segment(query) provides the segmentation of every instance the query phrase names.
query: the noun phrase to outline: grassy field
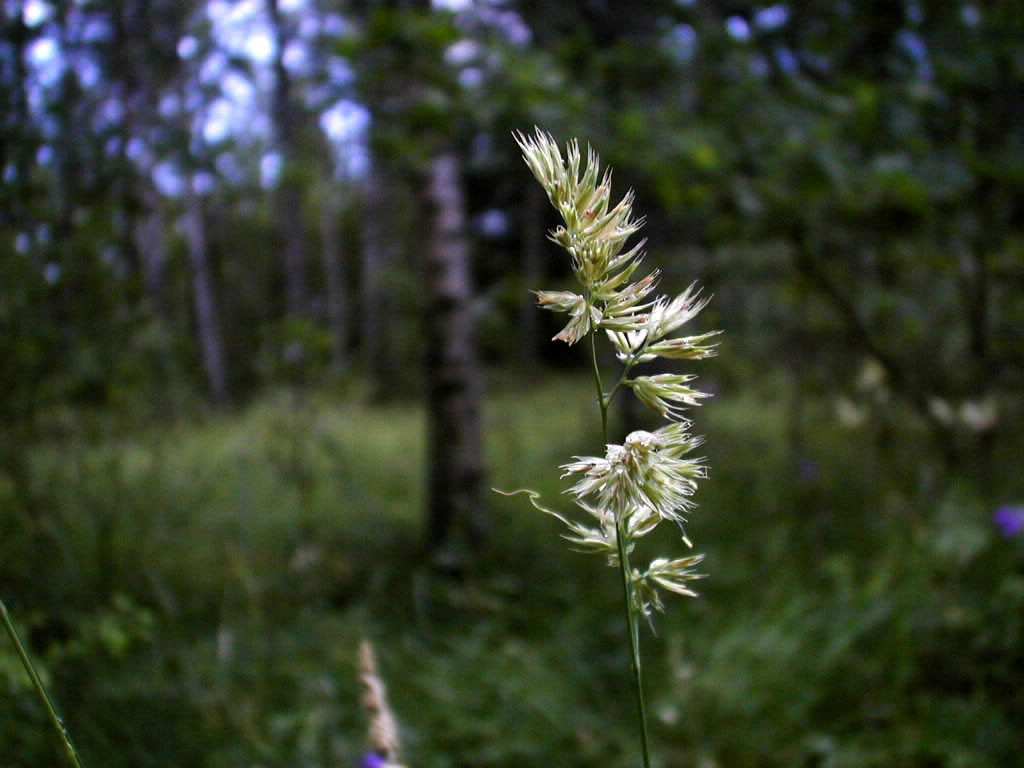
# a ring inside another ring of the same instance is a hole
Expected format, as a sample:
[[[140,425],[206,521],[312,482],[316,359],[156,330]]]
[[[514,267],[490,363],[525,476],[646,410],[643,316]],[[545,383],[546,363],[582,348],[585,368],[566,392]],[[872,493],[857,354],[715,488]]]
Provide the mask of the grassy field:
[[[32,447],[32,514],[3,517],[3,592],[38,657],[89,766],[354,766],[365,744],[354,665],[360,637],[373,639],[413,767],[638,766],[617,573],[560,541],[560,527],[519,498],[489,497],[492,539],[457,577],[434,569],[421,553],[424,414],[412,404],[374,406],[354,392],[267,396],[239,413],[122,434],[74,431]],[[798,413],[783,383],[744,395],[727,391],[694,414],[712,469],[688,532],[706,557],[700,600],[674,600],[644,639],[655,753],[665,768],[1009,766],[1024,750],[1024,539],[1003,537],[991,521],[993,505],[1021,499],[1018,445],[997,446],[999,487],[983,495],[967,475],[947,471],[921,428],[897,414],[842,431],[829,400],[806,401]],[[534,487],[558,504],[558,464],[596,448],[598,430],[586,380],[573,377],[507,381],[494,374],[485,415],[489,483],[500,488]],[[11,768],[59,764],[60,755],[6,643],[0,643],[0,684],[9,694],[0,710],[0,766]]]

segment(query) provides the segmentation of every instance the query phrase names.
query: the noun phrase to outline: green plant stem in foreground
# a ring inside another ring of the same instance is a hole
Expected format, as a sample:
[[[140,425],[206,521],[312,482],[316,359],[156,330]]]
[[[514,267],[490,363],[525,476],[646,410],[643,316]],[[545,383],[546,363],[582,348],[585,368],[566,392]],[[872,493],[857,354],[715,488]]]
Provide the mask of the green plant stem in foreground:
[[[17,651],[19,657],[39,697],[43,703],[51,722],[56,730],[71,764],[77,768],[84,768],[83,764],[66,728],[58,715],[46,690],[27,652],[22,644],[11,619],[5,603],[0,598],[0,618]]]
[[[641,746],[644,768],[650,768],[649,743],[644,692],[643,688],[639,638],[639,623],[632,592],[626,548],[624,542],[625,534],[623,521],[617,521],[616,526],[618,537],[618,548],[623,586],[627,625],[629,630],[631,651],[631,660],[641,736]]]
[[[627,626],[630,640],[631,658],[630,663],[633,675],[641,737],[641,748],[644,768],[650,768],[649,744],[639,642],[639,624],[635,608],[626,543],[626,534],[623,520],[619,519],[616,523],[616,533],[618,557],[623,587],[623,595]],[[605,445],[609,442],[608,411],[617,389],[606,395],[604,391],[598,360],[595,335],[592,330],[589,335],[592,369],[601,416],[603,441]]]

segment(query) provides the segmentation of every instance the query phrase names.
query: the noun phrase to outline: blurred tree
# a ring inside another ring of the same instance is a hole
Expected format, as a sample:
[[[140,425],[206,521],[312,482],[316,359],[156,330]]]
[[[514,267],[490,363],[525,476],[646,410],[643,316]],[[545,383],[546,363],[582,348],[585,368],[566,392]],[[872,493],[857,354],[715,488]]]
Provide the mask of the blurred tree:
[[[30,116],[27,50],[39,33],[25,22],[23,3],[9,3],[0,8],[0,84],[0,253],[0,334],[0,356],[5,362],[0,368],[0,420],[6,425],[0,434],[0,490],[8,506],[25,512],[31,497],[25,448],[38,398],[37,390],[55,356],[55,327],[38,308],[49,300],[44,276],[44,257],[34,242],[37,228],[46,219],[45,202],[34,167],[36,154],[42,141],[37,123]]]
[[[191,172],[185,180],[185,213],[182,221],[192,275],[192,289],[197,333],[210,397],[215,405],[226,405],[228,398],[226,363],[217,302],[214,291],[202,197],[197,187],[196,173]]]
[[[427,543],[433,552],[457,557],[462,544],[478,545],[485,530],[482,493],[483,465],[480,414],[481,385],[476,343],[475,318],[472,306],[475,293],[460,156],[464,152],[466,123],[457,80],[445,60],[445,53],[460,37],[450,14],[431,12],[428,3],[410,4],[382,2],[368,8],[361,45],[366,55],[358,60],[359,87],[374,119],[373,166],[369,183],[373,244],[365,262],[363,280],[379,279],[388,249],[405,245],[394,240],[396,230],[380,228],[396,211],[381,192],[400,178],[422,191],[416,219],[433,233],[429,249],[419,251],[417,269],[423,275],[419,309],[423,317],[428,426],[428,458]]]
[[[4,5],[0,17],[3,33],[0,37],[0,80],[3,84],[0,95],[0,168],[4,169],[0,190],[4,196],[0,200],[0,224],[7,230],[26,221],[31,206],[32,180],[31,168],[40,139],[37,125],[32,119],[29,106],[29,80],[26,56],[29,47],[39,32],[29,27],[24,18],[24,3],[17,2]]]
[[[288,29],[289,23],[277,0],[265,0],[274,43],[274,53],[272,62],[273,84],[271,111],[274,136],[273,145],[281,160],[280,176],[276,181],[276,191],[274,207],[277,239],[283,256],[286,306],[288,314],[296,318],[307,317],[310,313],[306,255],[302,214],[303,187],[299,173],[300,153],[299,143],[300,113],[293,91],[292,78],[285,61],[288,48],[293,36]]]
[[[121,115],[117,130],[115,159],[121,169],[114,192],[118,201],[122,245],[132,269],[141,274],[143,291],[151,310],[165,323],[170,322],[166,282],[167,226],[162,201],[153,181],[154,164],[167,144],[170,132],[163,126],[159,113],[160,95],[180,77],[181,62],[177,52],[178,42],[185,32],[188,15],[180,3],[166,1],[146,2],[127,0],[107,4],[111,28],[109,40],[98,50],[98,60],[103,69],[103,81],[111,96],[120,106]]]
[[[753,176],[752,190],[758,209],[745,236],[765,240],[781,235],[792,253],[793,278],[824,308],[829,308],[842,331],[811,336],[820,360],[835,359],[841,379],[860,358],[874,359],[885,371],[886,385],[931,422],[951,464],[964,459],[949,431],[953,425],[989,443],[997,423],[951,424],[936,416],[935,402],[983,403],[1004,387],[1013,367],[997,364],[992,349],[1008,342],[1005,327],[993,328],[990,304],[1005,288],[991,278],[991,261],[1012,242],[1013,221],[1019,229],[1019,162],[1011,159],[1021,138],[1014,117],[1021,87],[991,14],[972,15],[947,5],[914,9],[867,5],[851,17],[839,7],[806,5],[774,30],[759,29],[755,12],[749,25],[757,45],[744,56],[755,89],[746,94],[747,135],[784,136],[783,142],[750,142],[736,129],[736,145],[750,148],[739,159]],[[716,115],[724,122],[740,112],[738,103],[727,103]],[[973,118],[982,111],[989,117],[982,123]],[[982,465],[967,471],[988,472]]]
[[[395,397],[402,387],[398,346],[399,322],[401,318],[396,276],[401,268],[401,237],[404,233],[399,214],[405,202],[397,180],[378,160],[372,162],[363,185],[363,230],[360,303],[362,356],[373,385],[375,398],[384,400]]]
[[[337,189],[337,181],[326,175],[321,181],[318,195],[322,260],[324,275],[325,299],[328,323],[331,336],[331,368],[334,373],[341,373],[346,366],[348,354],[349,320],[349,276],[342,250],[341,233],[338,225],[343,209],[343,196]]]
[[[456,525],[475,545],[480,543],[487,528],[483,511],[483,451],[480,416],[482,384],[477,356],[470,251],[458,155],[454,152],[442,152],[432,162],[429,195],[433,210],[433,239],[425,260],[426,377],[428,392],[428,542],[434,551],[448,544]]]

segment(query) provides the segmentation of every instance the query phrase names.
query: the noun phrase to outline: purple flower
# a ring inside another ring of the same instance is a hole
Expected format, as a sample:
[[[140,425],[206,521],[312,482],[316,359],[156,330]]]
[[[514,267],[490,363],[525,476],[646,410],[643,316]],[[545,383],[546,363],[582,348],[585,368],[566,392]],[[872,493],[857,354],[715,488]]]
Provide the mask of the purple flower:
[[[1016,536],[1024,531],[1024,505],[1010,506],[1012,505],[1005,505],[998,508],[993,515],[993,520],[1004,536],[1008,538]]]
[[[384,768],[387,764],[387,760],[376,752],[371,752],[364,755],[360,763],[360,768]]]

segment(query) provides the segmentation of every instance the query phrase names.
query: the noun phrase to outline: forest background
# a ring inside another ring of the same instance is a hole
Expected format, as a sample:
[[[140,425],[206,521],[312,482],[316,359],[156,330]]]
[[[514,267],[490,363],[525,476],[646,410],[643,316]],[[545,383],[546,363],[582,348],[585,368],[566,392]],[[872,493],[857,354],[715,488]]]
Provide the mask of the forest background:
[[[530,290],[567,286],[570,266],[544,235],[556,222],[511,136],[534,126],[591,144],[614,169],[617,192],[635,188],[650,257],[668,293],[698,281],[713,298],[693,332],[724,329],[719,356],[702,367],[702,384],[717,395],[693,414],[712,468],[689,532],[707,556],[700,599],[672,602],[646,639],[655,754],[663,766],[1009,767],[1024,750],[1024,397],[1024,12],[1016,1],[588,2],[362,0],[3,0],[0,20],[0,588],[89,766],[354,766],[366,745],[355,669],[359,639],[373,639],[414,766],[634,766],[628,663],[613,574],[561,547],[555,522],[486,489],[532,485],[557,498],[559,464],[599,443],[582,356],[548,343],[558,321],[535,308]],[[0,765],[10,768],[60,764],[43,712],[6,638],[0,644]],[[646,418],[628,403],[615,417],[617,437]]]

